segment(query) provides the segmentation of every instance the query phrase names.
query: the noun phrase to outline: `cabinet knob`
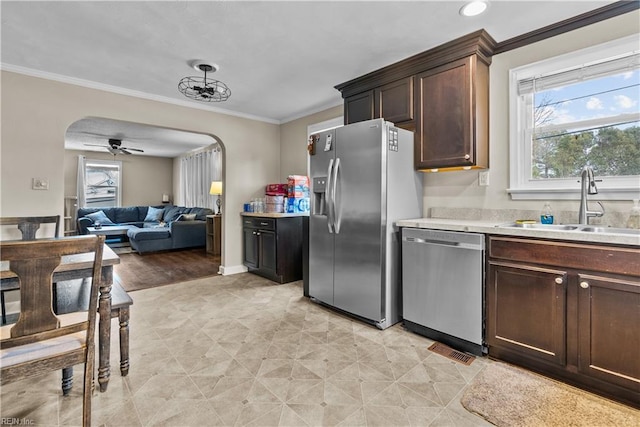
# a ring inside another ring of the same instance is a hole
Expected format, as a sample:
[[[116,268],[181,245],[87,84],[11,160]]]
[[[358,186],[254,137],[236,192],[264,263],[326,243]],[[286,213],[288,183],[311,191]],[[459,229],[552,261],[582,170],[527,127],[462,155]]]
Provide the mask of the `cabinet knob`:
[[[589,283],[585,281],[582,281],[580,284],[581,288],[586,289],[589,287]]]
[[[256,234],[255,230],[254,232],[252,232],[253,235],[257,235]]]
[[[555,279],[555,283],[561,285],[559,284],[563,284],[563,278],[561,277],[556,277]]]
[[[259,235],[262,233],[258,232],[255,234],[259,236]]]
[[[466,159],[464,160],[469,160],[470,159],[470,155],[469,154],[465,154],[464,158]]]

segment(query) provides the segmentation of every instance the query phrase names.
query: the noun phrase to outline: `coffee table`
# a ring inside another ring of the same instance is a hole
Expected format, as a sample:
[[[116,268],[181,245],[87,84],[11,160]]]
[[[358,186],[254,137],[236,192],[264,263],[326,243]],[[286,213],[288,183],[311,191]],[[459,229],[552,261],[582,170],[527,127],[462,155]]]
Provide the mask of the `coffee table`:
[[[110,242],[106,243],[111,247],[121,247],[130,246],[127,235],[128,230],[132,229],[137,227],[129,225],[119,225],[117,226],[101,226],[100,228],[92,227],[87,227],[87,229],[90,234],[110,236],[121,236],[121,241],[116,243]]]

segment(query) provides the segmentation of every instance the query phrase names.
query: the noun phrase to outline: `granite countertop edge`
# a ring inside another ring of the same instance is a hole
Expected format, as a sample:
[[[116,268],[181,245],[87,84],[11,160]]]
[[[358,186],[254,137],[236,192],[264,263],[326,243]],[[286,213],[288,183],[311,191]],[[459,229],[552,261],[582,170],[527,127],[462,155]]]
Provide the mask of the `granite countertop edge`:
[[[436,218],[418,218],[397,221],[395,224],[399,227],[406,227],[430,229],[449,231],[457,231],[498,235],[528,237],[579,242],[598,243],[635,246],[640,248],[640,236],[611,233],[594,233],[574,231],[556,230],[548,230],[517,228],[499,227],[506,222],[467,220],[444,219]]]

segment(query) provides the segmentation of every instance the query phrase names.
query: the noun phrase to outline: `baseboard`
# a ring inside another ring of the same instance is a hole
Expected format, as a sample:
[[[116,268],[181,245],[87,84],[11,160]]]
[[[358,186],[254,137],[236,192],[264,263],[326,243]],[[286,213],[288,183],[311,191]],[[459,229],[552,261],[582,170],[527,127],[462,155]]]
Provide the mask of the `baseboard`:
[[[222,275],[231,275],[236,274],[243,273],[248,271],[247,267],[243,265],[229,266],[223,266],[221,265],[219,269],[219,273]]]

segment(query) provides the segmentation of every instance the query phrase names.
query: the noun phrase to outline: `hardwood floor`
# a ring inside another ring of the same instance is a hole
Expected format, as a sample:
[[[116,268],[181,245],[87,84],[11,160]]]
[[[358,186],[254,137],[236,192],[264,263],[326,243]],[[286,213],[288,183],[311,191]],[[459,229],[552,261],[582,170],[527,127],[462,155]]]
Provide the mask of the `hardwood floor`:
[[[121,260],[120,264],[114,267],[114,280],[117,280],[126,291],[131,291],[143,289],[185,281],[208,276],[217,276],[220,264],[220,256],[212,256],[206,254],[205,248],[190,249],[156,252],[141,255],[137,253],[125,253],[119,255]]]

